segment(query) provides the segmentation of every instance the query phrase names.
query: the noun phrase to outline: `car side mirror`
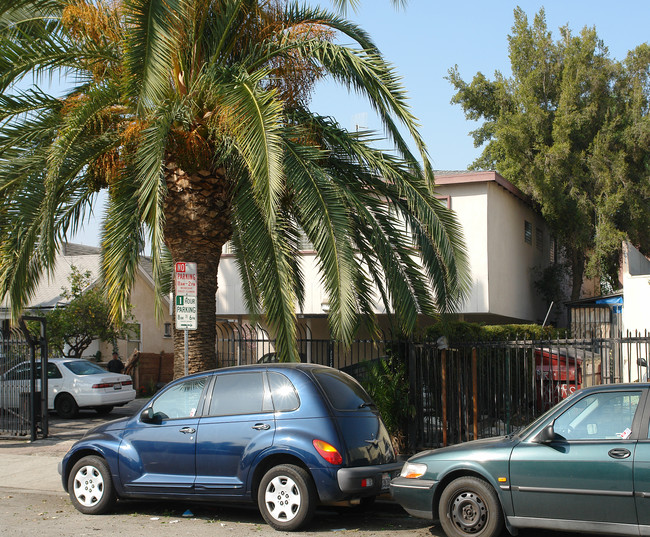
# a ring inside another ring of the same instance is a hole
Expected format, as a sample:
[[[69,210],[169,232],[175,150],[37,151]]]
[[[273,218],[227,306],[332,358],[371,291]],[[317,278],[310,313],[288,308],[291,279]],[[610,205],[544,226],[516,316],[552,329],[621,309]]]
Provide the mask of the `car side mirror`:
[[[535,443],[547,444],[552,442],[558,438],[554,430],[554,422],[552,422],[539,432],[535,439]]]
[[[143,422],[147,423],[151,423],[155,421],[155,416],[153,408],[149,406],[141,412],[140,417]]]

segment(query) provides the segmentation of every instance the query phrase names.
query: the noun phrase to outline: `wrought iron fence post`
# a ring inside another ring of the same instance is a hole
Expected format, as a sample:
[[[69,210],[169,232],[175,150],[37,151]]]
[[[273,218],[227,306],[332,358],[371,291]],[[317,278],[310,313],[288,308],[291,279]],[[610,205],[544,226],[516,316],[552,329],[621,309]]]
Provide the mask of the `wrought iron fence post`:
[[[506,410],[506,434],[511,434],[511,394],[512,396],[511,385],[510,348],[507,348],[505,353],[506,369],[506,388],[505,392]]]
[[[415,377],[417,366],[416,367],[415,342],[411,340],[404,344],[408,345],[408,369],[409,387],[408,400],[409,408],[417,408],[415,402],[416,386],[417,386]],[[417,432],[414,419],[409,419],[407,425],[407,446],[409,453],[414,453],[416,450],[416,436]]]
[[[478,439],[478,376],[477,355],[477,351],[476,347],[472,347],[472,354],[471,358],[472,370],[472,388],[473,410],[473,438],[474,440]]]
[[[443,446],[447,446],[448,442],[448,437],[447,402],[447,350],[443,349],[441,352],[441,388],[442,410],[442,426]]]

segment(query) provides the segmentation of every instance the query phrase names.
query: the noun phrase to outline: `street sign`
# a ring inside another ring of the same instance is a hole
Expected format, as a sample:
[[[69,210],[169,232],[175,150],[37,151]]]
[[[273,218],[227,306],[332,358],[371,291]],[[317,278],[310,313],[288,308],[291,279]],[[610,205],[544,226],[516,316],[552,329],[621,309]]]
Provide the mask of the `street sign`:
[[[186,262],[177,262],[175,265],[175,310],[176,328],[179,330],[197,330],[197,293],[198,289],[197,280],[197,267],[196,263]]]

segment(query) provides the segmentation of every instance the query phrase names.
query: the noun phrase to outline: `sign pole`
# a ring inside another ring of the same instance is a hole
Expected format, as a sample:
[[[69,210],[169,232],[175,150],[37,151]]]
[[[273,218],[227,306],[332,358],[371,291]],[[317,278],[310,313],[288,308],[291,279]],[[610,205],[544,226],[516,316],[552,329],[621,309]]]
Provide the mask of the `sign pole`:
[[[189,353],[188,330],[186,328],[184,331],[184,375],[187,376],[189,372],[188,361],[190,361],[188,357]]]

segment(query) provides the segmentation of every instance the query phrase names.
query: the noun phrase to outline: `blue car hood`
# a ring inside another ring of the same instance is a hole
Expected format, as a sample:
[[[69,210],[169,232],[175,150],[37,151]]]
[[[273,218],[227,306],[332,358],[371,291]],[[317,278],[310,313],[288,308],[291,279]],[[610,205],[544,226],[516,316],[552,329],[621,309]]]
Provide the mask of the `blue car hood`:
[[[112,432],[121,430],[125,429],[126,425],[132,418],[130,417],[123,417],[97,426],[88,430],[84,436],[88,436],[92,434],[107,432]]]

